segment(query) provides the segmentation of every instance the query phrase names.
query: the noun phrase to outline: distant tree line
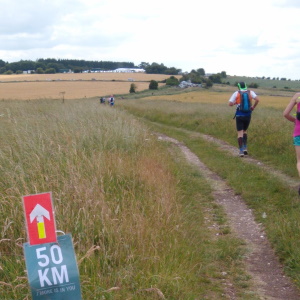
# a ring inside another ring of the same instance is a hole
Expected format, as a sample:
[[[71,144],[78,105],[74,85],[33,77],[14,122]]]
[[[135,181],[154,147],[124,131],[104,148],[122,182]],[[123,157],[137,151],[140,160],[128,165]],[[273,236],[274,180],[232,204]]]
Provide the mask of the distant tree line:
[[[63,70],[67,71],[70,70],[77,73],[82,72],[86,70],[92,70],[94,69],[106,71],[109,70],[114,70],[118,68],[135,68],[134,63],[130,62],[123,62],[101,61],[92,61],[69,59],[58,59],[48,58],[46,59],[38,59],[35,61],[27,60],[23,60],[16,62],[9,63],[2,60],[0,60],[0,74],[24,73],[22,71],[31,71],[37,73],[57,73]]]
[[[151,64],[145,62],[141,62],[138,67],[142,69],[144,69],[147,74],[159,74],[174,75],[178,75],[182,70],[174,67],[170,67],[170,68],[167,67],[163,64],[159,64],[155,62],[154,62]]]
[[[23,60],[16,62],[9,63],[4,61],[0,59],[0,74],[17,74],[22,73],[25,71],[30,71],[33,73],[43,74],[44,73],[57,73],[65,71],[66,72],[70,70],[75,73],[79,73],[85,71],[91,71],[95,70],[100,71],[105,71],[114,70],[120,68],[140,68],[144,69],[146,73],[151,74],[157,74],[178,75],[182,70],[174,67],[168,68],[164,64],[152,63],[152,64],[144,62],[137,66],[135,66],[133,62],[124,62],[102,61],[93,61],[70,59],[58,59],[50,58],[44,59],[40,58],[35,61],[29,60]]]

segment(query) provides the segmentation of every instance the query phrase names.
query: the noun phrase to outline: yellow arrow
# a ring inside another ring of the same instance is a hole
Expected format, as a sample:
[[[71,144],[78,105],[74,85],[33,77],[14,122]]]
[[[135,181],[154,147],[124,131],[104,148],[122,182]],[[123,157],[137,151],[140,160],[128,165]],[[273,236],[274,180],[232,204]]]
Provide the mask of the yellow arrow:
[[[46,235],[44,222],[39,222],[37,223],[38,229],[38,233],[39,239],[47,238],[46,237]]]

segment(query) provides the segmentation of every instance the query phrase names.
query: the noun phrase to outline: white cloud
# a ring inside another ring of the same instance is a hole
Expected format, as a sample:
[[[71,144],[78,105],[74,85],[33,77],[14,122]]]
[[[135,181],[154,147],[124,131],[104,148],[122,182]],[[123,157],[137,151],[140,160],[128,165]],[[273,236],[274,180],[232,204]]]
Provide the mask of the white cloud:
[[[204,2],[197,0],[187,0],[183,2],[154,0],[147,2],[135,0],[54,0],[50,1],[40,0],[29,0],[25,2],[16,0],[0,0],[2,7],[0,14],[0,59],[7,61],[16,61],[21,59],[54,58],[73,58],[90,60],[131,61],[138,65],[141,61],[162,63],[169,67],[173,66],[187,71],[203,67],[207,73],[224,71],[232,75],[266,76],[299,79],[298,65],[300,65],[299,52],[300,38],[297,32],[300,25],[298,16],[300,5],[297,0],[254,0],[248,5],[239,0],[212,0]]]

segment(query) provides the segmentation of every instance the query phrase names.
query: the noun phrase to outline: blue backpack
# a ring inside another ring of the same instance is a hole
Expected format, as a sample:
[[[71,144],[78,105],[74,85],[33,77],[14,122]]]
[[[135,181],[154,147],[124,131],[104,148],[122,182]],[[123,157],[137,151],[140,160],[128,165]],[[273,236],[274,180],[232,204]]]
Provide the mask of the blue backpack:
[[[251,96],[250,91],[246,90],[244,91],[238,91],[238,95],[237,102],[235,103],[239,104],[238,107],[238,109],[239,111],[247,113],[247,112],[251,112],[251,107],[252,105],[251,100],[252,100]]]

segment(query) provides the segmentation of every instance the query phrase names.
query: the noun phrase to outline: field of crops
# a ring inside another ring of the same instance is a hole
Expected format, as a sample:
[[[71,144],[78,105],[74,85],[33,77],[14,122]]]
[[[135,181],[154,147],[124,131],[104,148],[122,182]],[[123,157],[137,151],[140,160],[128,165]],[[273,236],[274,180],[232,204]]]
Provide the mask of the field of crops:
[[[106,96],[112,94],[124,94],[129,93],[131,83],[135,83],[137,88],[136,91],[141,91],[149,88],[149,82],[152,80],[161,81],[169,77],[169,75],[134,73],[80,73],[50,74],[31,74],[9,75],[0,75],[0,99],[16,99],[21,100],[44,99],[60,99],[63,97],[66,99],[77,99],[95,97]],[[160,83],[159,86],[164,85]]]

